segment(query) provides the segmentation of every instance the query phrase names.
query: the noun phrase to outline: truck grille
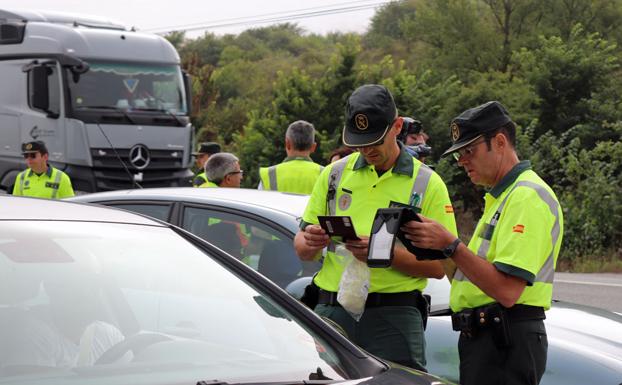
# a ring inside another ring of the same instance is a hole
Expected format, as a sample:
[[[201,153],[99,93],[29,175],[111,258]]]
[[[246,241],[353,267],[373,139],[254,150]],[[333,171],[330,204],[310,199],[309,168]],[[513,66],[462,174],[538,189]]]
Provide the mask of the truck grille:
[[[134,188],[134,183],[130,178],[118,158],[117,154],[125,164],[132,175],[143,173],[136,181],[143,187],[164,187],[184,185],[185,179],[191,178],[192,174],[189,170],[182,168],[183,160],[183,150],[154,150],[144,147],[138,151],[135,146],[131,148],[117,148],[116,152],[109,148],[91,148],[91,154],[93,161],[93,171],[98,191]]]

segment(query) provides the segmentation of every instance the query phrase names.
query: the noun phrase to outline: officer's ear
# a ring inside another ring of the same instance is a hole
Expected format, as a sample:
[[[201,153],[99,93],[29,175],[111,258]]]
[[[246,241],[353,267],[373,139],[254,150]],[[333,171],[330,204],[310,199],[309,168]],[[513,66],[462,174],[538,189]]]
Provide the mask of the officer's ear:
[[[317,147],[317,144],[318,143],[314,142],[311,147],[310,150],[312,154],[316,149]]]

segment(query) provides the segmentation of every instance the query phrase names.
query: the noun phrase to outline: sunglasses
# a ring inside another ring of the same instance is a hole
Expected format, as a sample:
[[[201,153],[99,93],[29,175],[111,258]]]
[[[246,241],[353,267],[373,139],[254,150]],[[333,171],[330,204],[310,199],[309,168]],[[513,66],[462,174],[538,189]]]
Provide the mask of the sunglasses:
[[[23,155],[24,159],[28,159],[29,158],[34,159],[36,158],[38,153],[34,152],[36,153],[24,153]]]
[[[474,153],[477,146],[482,143],[486,141],[486,140],[487,139],[483,138],[467,146],[454,152],[453,151],[453,156],[456,161],[458,161],[463,157],[468,157],[470,158]]]

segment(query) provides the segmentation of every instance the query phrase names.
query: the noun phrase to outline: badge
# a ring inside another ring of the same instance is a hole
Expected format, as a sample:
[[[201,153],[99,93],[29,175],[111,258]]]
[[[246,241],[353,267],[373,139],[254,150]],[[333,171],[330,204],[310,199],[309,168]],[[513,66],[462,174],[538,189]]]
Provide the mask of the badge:
[[[341,211],[345,211],[346,210],[350,207],[352,200],[352,196],[349,194],[345,193],[340,197],[338,202],[339,204],[339,208]]]
[[[354,120],[355,120],[355,124],[358,129],[362,131],[367,129],[369,124],[367,116],[363,114],[356,114]]]
[[[27,143],[26,146],[26,150],[32,150],[33,145],[31,144],[33,143]]]
[[[451,135],[453,142],[455,142],[459,139],[460,135],[460,132],[459,127],[455,122],[453,123],[452,123],[450,127],[451,131]]]

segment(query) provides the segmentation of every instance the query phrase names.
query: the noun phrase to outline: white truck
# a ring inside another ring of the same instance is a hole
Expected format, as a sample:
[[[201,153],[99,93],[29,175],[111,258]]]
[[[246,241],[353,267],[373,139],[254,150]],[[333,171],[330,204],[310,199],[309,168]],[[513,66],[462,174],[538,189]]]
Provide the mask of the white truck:
[[[69,174],[75,191],[92,192],[136,187],[187,186],[191,178],[191,151],[194,131],[190,122],[190,79],[180,68],[180,58],[174,47],[161,36],[137,32],[105,19],[49,12],[0,10],[0,188],[10,193],[16,176],[26,166],[21,154],[21,143],[41,139],[48,147],[50,163]]]

